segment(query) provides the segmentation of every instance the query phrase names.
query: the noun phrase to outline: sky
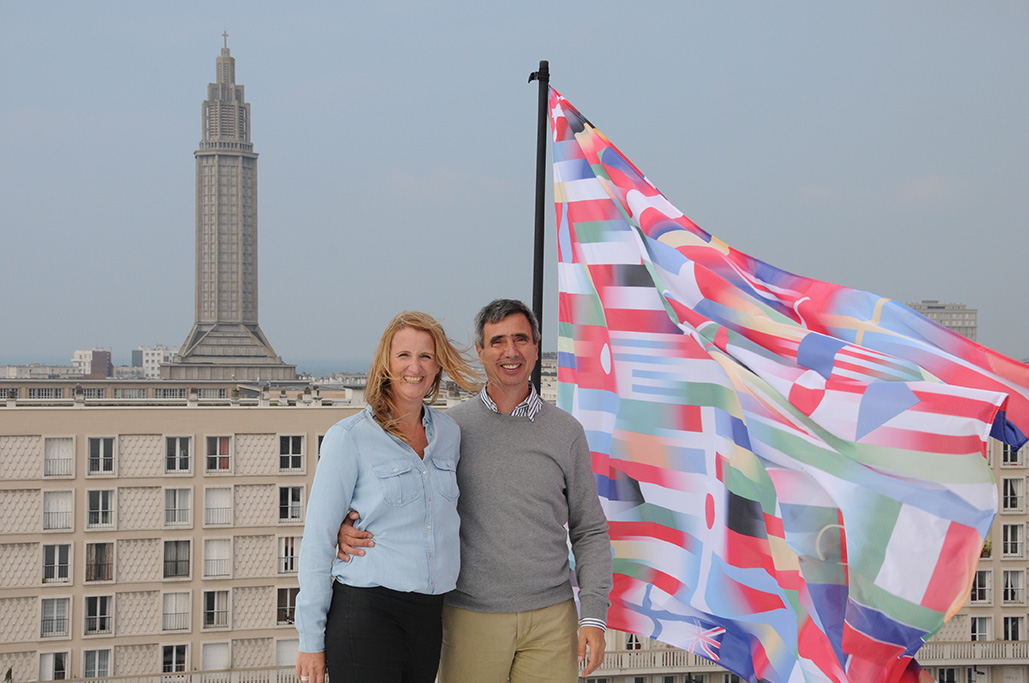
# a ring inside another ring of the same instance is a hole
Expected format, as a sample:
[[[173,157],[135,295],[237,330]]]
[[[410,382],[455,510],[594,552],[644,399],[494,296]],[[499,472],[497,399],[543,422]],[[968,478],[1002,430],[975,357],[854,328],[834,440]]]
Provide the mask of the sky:
[[[1029,358],[1025,265],[1029,234],[1029,3],[932,1],[843,3],[786,1],[486,2],[379,0],[375,2],[0,2],[0,365],[33,362],[68,364],[75,349],[112,348],[116,364],[126,364],[137,346],[180,345],[194,323],[195,160],[201,133],[201,109],[225,33],[251,111],[253,147],[258,154],[260,324],[279,356],[302,371],[364,370],[385,324],[400,310],[423,310],[441,319],[451,338],[466,346],[477,308],[497,296],[531,300],[538,87],[527,76],[548,59],[552,85],[597,126],[686,215],[731,246],[785,270],[907,301],[938,299],[979,309],[979,342],[1015,358]],[[556,255],[549,159],[543,350],[556,349]]]

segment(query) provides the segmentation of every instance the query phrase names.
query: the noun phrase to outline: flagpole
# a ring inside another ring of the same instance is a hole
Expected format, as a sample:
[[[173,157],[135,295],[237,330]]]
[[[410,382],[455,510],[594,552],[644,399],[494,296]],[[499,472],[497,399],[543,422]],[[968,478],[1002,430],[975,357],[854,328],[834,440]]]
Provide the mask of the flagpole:
[[[540,356],[532,374],[532,383],[541,391],[542,334],[543,324],[543,287],[545,206],[546,150],[548,119],[549,81],[549,61],[541,60],[539,64],[539,70],[530,74],[529,81],[537,80],[539,85],[537,144],[534,257],[533,268],[533,296],[532,307],[538,321],[541,335]]]

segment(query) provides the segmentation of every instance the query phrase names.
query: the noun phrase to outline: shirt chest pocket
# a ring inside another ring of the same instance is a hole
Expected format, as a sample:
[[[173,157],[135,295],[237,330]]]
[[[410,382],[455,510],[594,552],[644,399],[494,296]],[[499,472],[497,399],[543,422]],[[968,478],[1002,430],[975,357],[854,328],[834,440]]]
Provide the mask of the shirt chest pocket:
[[[403,460],[395,460],[373,466],[372,471],[381,483],[385,504],[392,506],[401,506],[406,505],[418,499],[421,495],[422,484],[421,480],[423,475],[412,467],[411,463]]]
[[[452,460],[437,460],[432,457],[431,462],[435,469],[435,477],[437,489],[441,495],[450,500],[456,499],[459,495],[459,492],[456,475],[456,462]]]

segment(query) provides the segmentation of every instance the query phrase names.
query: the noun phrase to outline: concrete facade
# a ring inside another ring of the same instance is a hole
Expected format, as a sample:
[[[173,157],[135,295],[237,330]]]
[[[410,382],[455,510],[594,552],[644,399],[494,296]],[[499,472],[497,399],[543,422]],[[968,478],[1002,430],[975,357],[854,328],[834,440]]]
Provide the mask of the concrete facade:
[[[29,399],[25,383],[7,382],[2,389],[20,396],[0,404],[0,557],[0,662],[12,668],[13,681],[70,679],[94,676],[143,676],[168,672],[292,665],[298,645],[291,612],[297,591],[296,560],[302,539],[307,494],[313,479],[320,439],[332,424],[359,409],[324,402],[316,391],[294,393],[292,400],[269,390],[252,399],[238,399],[235,387],[210,385],[182,388],[185,398],[152,398],[159,389],[179,390],[173,382],[87,384],[79,393],[70,386],[49,386],[48,398]],[[114,398],[116,389],[123,394],[140,393],[148,398]]]

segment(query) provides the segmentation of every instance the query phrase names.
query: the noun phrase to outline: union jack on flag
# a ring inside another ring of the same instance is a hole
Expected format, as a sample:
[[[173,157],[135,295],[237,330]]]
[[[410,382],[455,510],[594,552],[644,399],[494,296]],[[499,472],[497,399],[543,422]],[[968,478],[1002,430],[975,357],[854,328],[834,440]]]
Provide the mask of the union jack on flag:
[[[737,251],[702,230],[675,208],[634,165],[556,91],[550,90],[560,280],[558,404],[579,418],[587,432],[599,489],[609,521],[616,577],[608,623],[615,628],[661,640],[710,658],[749,681],[774,683],[931,680],[913,659],[918,650],[965,601],[997,506],[997,490],[985,457],[988,435],[1021,447],[1029,424],[1029,368],[955,334],[890,299],[788,273]]]

